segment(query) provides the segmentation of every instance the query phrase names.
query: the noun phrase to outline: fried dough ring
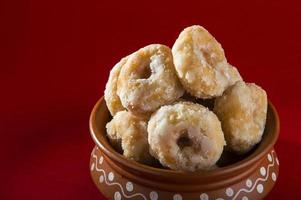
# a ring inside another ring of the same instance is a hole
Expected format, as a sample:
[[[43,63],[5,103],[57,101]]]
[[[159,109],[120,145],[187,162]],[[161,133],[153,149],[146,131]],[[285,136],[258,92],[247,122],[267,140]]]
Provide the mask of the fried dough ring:
[[[192,95],[197,97],[206,99],[221,96],[225,89],[239,80],[241,80],[241,76],[235,67],[231,66],[227,61],[222,47],[216,40],[207,30],[200,26],[192,26],[184,29],[180,34],[172,48],[173,58],[174,56],[174,62],[177,73],[184,88]]]
[[[150,147],[150,151],[153,156],[159,160],[162,165],[175,170],[186,171],[194,171],[212,169],[220,157],[222,153],[225,142],[223,133],[221,128],[221,124],[216,115],[211,111],[201,105],[188,102],[180,102],[173,105],[162,106],[161,108],[152,115],[148,125],[148,140]]]
[[[138,117],[127,111],[119,111],[113,118],[106,126],[108,137],[112,145],[117,149],[122,149],[124,156],[129,159],[134,160],[141,163],[147,164],[151,164],[155,159],[150,155],[149,150],[149,146],[147,138],[147,121],[143,118]]]
[[[166,46],[157,44],[153,44],[140,49],[136,52],[130,55],[126,63],[122,68],[118,80],[118,84],[117,93],[121,100],[123,106],[135,114],[140,114],[151,113],[161,106],[167,104],[173,103],[175,101],[181,96],[183,95],[184,91],[176,74],[173,62],[172,54],[170,48]]]
[[[223,129],[227,143],[227,148],[239,154],[247,153],[255,145],[260,142],[265,128],[266,119],[267,111],[267,96],[265,91],[261,88],[255,84],[251,83],[246,83],[239,81],[232,86],[227,89],[222,96],[217,98],[215,101],[214,111],[217,115],[221,121]]]

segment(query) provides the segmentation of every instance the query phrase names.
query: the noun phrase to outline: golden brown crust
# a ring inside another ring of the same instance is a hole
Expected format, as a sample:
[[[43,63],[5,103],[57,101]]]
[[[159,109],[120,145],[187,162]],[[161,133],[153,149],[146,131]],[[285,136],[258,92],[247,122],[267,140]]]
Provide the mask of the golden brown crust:
[[[118,80],[118,85],[117,92],[121,100],[123,106],[132,112],[138,114],[151,113],[161,106],[166,104],[170,104],[179,98],[184,92],[176,74],[173,62],[171,51],[167,46],[157,44],[153,44],[140,49],[136,52],[130,55],[125,65],[121,70]]]
[[[199,98],[213,98],[221,95],[226,88],[242,78],[236,68],[227,63],[224,51],[221,46],[209,32],[201,26],[192,26],[185,29],[181,32],[172,49],[175,67],[178,75],[183,86],[190,94]]]
[[[126,109],[122,106],[119,96],[117,94],[117,85],[118,79],[121,69],[126,62],[127,61],[127,57],[126,57],[122,59],[111,69],[108,81],[107,81],[104,93],[104,98],[106,102],[107,107],[113,117],[117,112],[124,110]]]
[[[220,122],[214,113],[201,105],[188,102],[180,102],[175,104],[162,107],[152,115],[148,125],[148,142],[149,142],[152,155],[158,159],[162,165],[175,170],[192,171],[211,169],[220,157],[225,143],[223,134]]]
[[[227,143],[227,148],[228,148],[238,153],[245,153],[249,151],[252,147],[261,141],[262,136],[265,126],[267,110],[267,96],[265,91],[257,85],[249,83],[245,83],[240,81],[235,84],[226,90],[222,97],[217,98],[215,102],[214,111],[217,115],[221,121],[223,129]]]
[[[106,126],[109,139],[111,143],[114,147],[119,147],[123,150],[123,154],[126,158],[130,159],[146,164],[150,164],[155,160],[149,153],[149,145],[147,139],[147,120],[134,115],[127,111],[119,111],[114,117]]]

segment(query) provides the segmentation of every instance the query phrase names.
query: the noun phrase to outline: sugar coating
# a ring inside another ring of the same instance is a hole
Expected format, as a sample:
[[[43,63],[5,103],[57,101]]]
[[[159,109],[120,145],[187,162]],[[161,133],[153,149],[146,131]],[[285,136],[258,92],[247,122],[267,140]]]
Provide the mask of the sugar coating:
[[[172,54],[170,48],[164,45],[157,44],[153,44],[140,49],[128,57],[128,60],[122,68],[118,80],[117,93],[121,99],[122,105],[135,114],[151,113],[161,106],[163,105],[172,103],[183,95],[184,91],[178,78],[174,67]]]
[[[150,147],[150,151],[153,156],[159,160],[161,164],[174,170],[189,171],[205,170],[213,168],[221,155],[225,144],[224,136],[222,131],[221,124],[216,115],[205,107],[201,105],[188,102],[179,102],[175,104],[163,106],[152,115],[148,125],[148,140]],[[184,144],[180,142],[184,140]]]
[[[122,59],[112,68],[112,69],[110,72],[109,78],[106,84],[105,90],[104,93],[104,98],[106,102],[107,107],[113,117],[117,112],[124,110],[126,109],[123,107],[119,97],[117,94],[117,83],[118,79],[122,66],[126,63],[127,59],[127,57]]]
[[[254,83],[245,83],[240,81],[228,88],[222,96],[217,98],[215,102],[214,111],[217,115],[221,121],[223,129],[227,143],[227,148],[228,148],[240,154],[248,152],[255,145],[261,141],[262,135],[265,127],[267,111],[267,96],[265,91]]]
[[[213,98],[222,95],[225,89],[237,81],[242,79],[237,69],[228,63],[225,56],[223,48],[207,30],[200,26],[195,25],[184,29],[180,34],[172,48],[172,52],[173,54],[175,67],[178,75],[183,86],[190,94],[199,98]]]
[[[121,147],[123,151],[123,155],[127,158],[142,163],[146,164],[150,164],[153,162],[154,158],[150,155],[149,150],[149,146],[147,138],[147,121],[143,118],[138,117],[127,111],[119,111],[113,118],[106,126],[108,137],[112,145],[117,149]]]

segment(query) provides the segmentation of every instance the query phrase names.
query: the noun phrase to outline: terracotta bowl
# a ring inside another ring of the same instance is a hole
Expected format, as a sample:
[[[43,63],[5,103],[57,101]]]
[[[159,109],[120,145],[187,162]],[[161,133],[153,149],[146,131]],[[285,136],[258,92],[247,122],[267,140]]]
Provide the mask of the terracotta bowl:
[[[266,127],[261,143],[254,148],[249,154],[242,157],[236,156],[236,160],[232,158],[232,162],[211,171],[194,173],[182,172],[148,166],[126,159],[112,148],[107,139],[105,126],[111,117],[107,109],[104,99],[102,97],[94,107],[90,117],[90,130],[95,146],[91,154],[90,167],[92,179],[99,190],[107,199],[112,200],[130,199],[131,200],[196,200],[227,199],[252,200],[263,199],[272,189],[278,177],[279,163],[276,153],[273,147],[277,139],[279,132],[279,121],[277,113],[273,105],[269,101]]]

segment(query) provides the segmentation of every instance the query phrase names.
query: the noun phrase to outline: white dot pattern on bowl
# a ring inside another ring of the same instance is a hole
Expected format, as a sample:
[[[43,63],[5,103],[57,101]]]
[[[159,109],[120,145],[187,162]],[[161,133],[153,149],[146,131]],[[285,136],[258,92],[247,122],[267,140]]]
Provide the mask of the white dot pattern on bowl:
[[[275,182],[277,179],[277,177],[274,171],[272,174],[272,180]]]
[[[108,175],[108,177],[109,181],[113,181],[114,179],[114,173],[112,172],[111,171]]]
[[[262,193],[264,190],[264,188],[262,184],[258,184],[256,189],[257,189],[258,194],[259,193]]]
[[[149,194],[151,200],[157,200],[158,198],[158,193],[155,191],[150,192],[150,196]]]
[[[247,178],[246,185],[247,187],[251,188],[252,186],[252,180],[248,179]]]
[[[182,200],[182,196],[180,194],[176,194],[173,196],[173,200]]]
[[[272,157],[270,153],[269,153],[267,157],[269,162],[272,162]]]
[[[279,165],[278,157],[274,155],[274,151],[272,151],[266,156],[269,162],[268,166],[262,166],[259,170],[259,174],[264,177],[258,178],[253,182],[250,178],[245,183],[247,188],[242,188],[234,192],[233,188],[227,188],[225,192],[226,196],[230,197],[234,200],[238,200],[239,195],[240,197],[240,192],[244,192],[251,193],[256,187],[256,191],[261,195],[264,191],[264,187],[263,183],[268,180],[269,176],[274,182],[277,180],[277,176],[275,172],[271,172],[270,169],[272,167],[276,164]],[[134,191],[134,183],[130,182],[131,181],[126,182],[124,190],[121,184],[114,182],[115,176],[113,172],[105,173],[104,169],[98,168],[97,164],[101,165],[104,161],[103,156],[100,156],[98,160],[94,152],[92,152],[92,156],[96,159],[96,163],[91,163],[90,170],[95,171],[101,172],[104,174],[99,175],[99,180],[98,178],[99,183],[104,183],[108,185],[118,185],[120,188],[120,190],[114,193],[114,200],[121,200],[124,196],[127,200],[137,196],[141,196],[145,200],[149,199],[143,194],[141,193],[135,193],[131,195],[125,193]],[[150,191],[149,196],[150,200],[159,200],[159,194],[155,191]],[[206,193],[201,193],[199,197],[202,200],[211,200],[210,196]],[[183,200],[183,197],[179,194],[173,194],[173,200]],[[240,198],[243,200],[249,200],[248,196],[244,196]],[[222,198],[217,198],[214,200],[225,200]],[[106,178],[107,175],[107,180]]]
[[[208,194],[204,193],[203,192],[200,196],[200,200],[209,200],[209,198]]]
[[[99,178],[99,182],[102,183],[104,182],[104,176],[102,174]]]
[[[134,187],[132,182],[128,182],[127,181],[126,186],[127,191],[132,192],[133,191],[133,187]]]
[[[121,200],[121,196],[120,192],[116,191],[118,192],[115,192],[114,196],[114,200]]]
[[[260,170],[260,174],[263,176],[267,175],[266,174],[266,169],[263,167],[261,167]]]
[[[229,197],[233,196],[234,192],[232,188],[227,188],[226,191],[226,195]]]
[[[102,164],[103,162],[103,156],[100,156],[99,160],[99,164]]]

